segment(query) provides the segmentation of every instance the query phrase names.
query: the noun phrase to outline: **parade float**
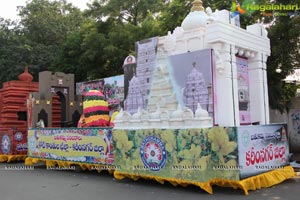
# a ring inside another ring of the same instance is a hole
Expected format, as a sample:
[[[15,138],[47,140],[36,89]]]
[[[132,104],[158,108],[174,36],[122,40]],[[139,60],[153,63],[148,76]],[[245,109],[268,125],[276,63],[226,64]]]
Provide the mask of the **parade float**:
[[[266,62],[270,52],[270,42],[268,38],[266,29],[260,24],[249,25],[245,30],[239,27],[239,18],[231,18],[231,13],[226,10],[212,12],[210,8],[204,9],[201,1],[195,0],[191,11],[179,27],[165,36],[150,38],[136,43],[137,49],[137,62],[135,67],[131,67],[133,74],[128,87],[128,93],[124,101],[124,109],[116,116],[113,132],[115,159],[114,164],[119,167],[114,172],[116,179],[128,178],[137,179],[141,178],[152,179],[162,183],[167,181],[175,185],[195,185],[212,194],[212,185],[229,186],[243,189],[246,194],[251,190],[276,184],[295,175],[293,170],[289,165],[289,149],[286,124],[270,124],[269,117],[268,90],[266,68]]]
[[[25,160],[27,153],[27,130],[28,126],[27,123],[27,100],[30,93],[38,91],[38,82],[32,82],[33,78],[32,76],[28,71],[28,67],[25,67],[25,71],[18,76],[18,80],[11,81],[3,83],[3,87],[0,91],[0,140],[1,144],[0,153],[0,162],[9,162],[21,160]]]
[[[116,179],[130,178],[135,180],[142,178],[155,180],[161,183],[168,182],[174,185],[195,185],[213,194],[212,185],[240,188],[248,195],[248,191],[277,184],[295,175],[293,168],[289,166],[289,146],[286,124],[270,124],[269,119],[268,88],[266,70],[266,62],[270,52],[270,44],[265,28],[260,24],[249,25],[245,30],[239,27],[238,18],[230,18],[230,11],[224,10],[212,12],[211,8],[204,9],[201,1],[195,0],[191,11],[179,27],[165,36],[146,39],[136,43],[136,58],[130,55],[124,61],[124,101],[121,109],[113,121],[114,127],[107,123],[97,127],[84,126],[88,117],[97,121],[97,116],[108,121],[109,106],[104,91],[86,91],[88,95],[84,97],[83,112],[80,122],[82,128],[32,128],[28,130],[28,157],[25,162],[29,165],[42,161],[48,166],[68,167],[74,165],[79,165],[84,169],[110,169]],[[31,112],[33,116],[40,112]]]

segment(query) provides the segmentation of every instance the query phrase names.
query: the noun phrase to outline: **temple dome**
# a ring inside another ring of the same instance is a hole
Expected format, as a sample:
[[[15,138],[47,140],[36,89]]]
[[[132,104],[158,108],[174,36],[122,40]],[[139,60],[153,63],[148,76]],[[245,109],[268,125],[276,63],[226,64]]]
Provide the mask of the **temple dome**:
[[[18,76],[18,79],[21,81],[27,82],[31,82],[33,80],[33,76],[28,72],[28,68],[29,67],[25,66],[25,69],[23,73]]]
[[[182,119],[183,115],[183,111],[181,105],[180,107],[180,103],[179,105],[178,103],[177,110],[173,111],[171,114],[171,118],[174,119]]]
[[[202,1],[200,0],[196,0],[192,3],[193,5],[193,6],[190,13],[189,13],[183,21],[181,25],[181,26],[185,31],[197,28],[204,27],[207,23],[208,16],[207,15],[204,11],[204,9],[202,5]]]
[[[209,116],[208,112],[201,107],[200,103],[198,103],[196,112],[195,113],[195,118],[200,119],[198,118],[208,117],[209,117]]]
[[[132,119],[135,120],[140,120],[142,115],[141,109],[139,106],[137,112],[132,115]]]

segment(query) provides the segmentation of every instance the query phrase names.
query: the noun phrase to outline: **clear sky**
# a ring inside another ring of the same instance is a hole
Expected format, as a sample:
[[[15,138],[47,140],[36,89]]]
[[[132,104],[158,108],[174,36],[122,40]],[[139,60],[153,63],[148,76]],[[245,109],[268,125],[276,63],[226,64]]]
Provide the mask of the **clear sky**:
[[[25,6],[25,5],[28,0],[0,0],[0,17],[2,17],[6,19],[10,19],[15,20],[20,18],[16,15],[18,14],[17,10],[17,6]],[[67,2],[71,3],[75,6],[83,10],[87,8],[86,3],[89,3],[93,1],[91,0],[67,0]]]

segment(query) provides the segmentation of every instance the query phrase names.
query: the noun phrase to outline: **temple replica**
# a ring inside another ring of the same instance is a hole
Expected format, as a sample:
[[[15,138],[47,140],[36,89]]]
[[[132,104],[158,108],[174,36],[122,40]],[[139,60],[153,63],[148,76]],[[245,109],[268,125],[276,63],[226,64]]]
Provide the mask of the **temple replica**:
[[[32,82],[33,78],[31,74],[28,71],[28,67],[25,67],[25,71],[18,76],[18,80],[15,80],[3,83],[3,87],[0,91],[0,140],[1,144],[0,155],[0,161],[3,160],[4,161],[10,158],[5,157],[4,159],[4,155],[27,155],[27,130],[28,126],[27,121],[27,100],[31,92],[38,92],[38,82]],[[1,160],[1,154],[3,155]]]
[[[124,109],[115,117],[114,138],[116,144],[117,152],[122,151],[118,145],[128,148],[128,152],[123,154],[123,159],[115,159],[115,164],[122,166],[136,166],[135,170],[123,169],[115,171],[115,176],[120,179],[125,177],[134,178],[145,177],[174,184],[186,184],[190,181],[196,181],[201,188],[211,193],[213,188],[205,184],[199,184],[213,180],[229,180],[228,185],[234,185],[233,181],[241,181],[239,187],[247,191],[252,182],[251,176],[258,175],[279,168],[283,169],[288,163],[289,146],[287,139],[287,124],[270,124],[269,119],[268,87],[267,83],[266,64],[267,59],[270,54],[270,43],[266,30],[261,23],[250,25],[243,29],[239,25],[239,16],[232,17],[231,13],[227,10],[213,11],[209,8],[204,9],[200,0],[194,0],[192,10],[183,21],[181,25],[165,36],[146,39],[136,43],[136,69],[128,84],[128,93],[125,98]],[[284,173],[293,175],[292,170]],[[213,184],[223,184],[217,181]]]
[[[116,128],[129,127],[142,128],[162,126],[166,128],[179,127],[204,127],[217,125],[222,126],[235,126],[247,124],[269,124],[268,88],[267,84],[266,65],[267,58],[270,54],[270,42],[268,38],[266,29],[260,24],[249,25],[246,30],[238,27],[235,18],[231,19],[229,10],[213,11],[208,7],[205,11],[200,1],[195,1],[192,10],[179,27],[165,36],[137,42],[137,60],[136,73],[130,81],[129,90],[129,95],[126,99],[125,110],[117,117]],[[190,62],[185,66],[179,66],[183,69],[187,68],[191,69],[184,75],[184,71],[180,72],[181,76],[186,76],[185,85],[178,89],[183,91],[177,91],[180,84],[174,82],[174,65],[172,65],[172,57],[185,54],[190,54],[203,50],[212,50],[211,58],[212,62],[198,68],[202,61],[190,56]],[[209,68],[212,81],[207,83],[198,70],[204,70]]]
[[[30,123],[29,127],[34,128],[39,121],[42,120],[44,124],[44,127],[76,127],[82,112],[82,100],[81,96],[75,96],[75,89],[74,74],[65,74],[61,72],[56,72],[44,71],[39,73],[39,80],[43,80],[39,82],[39,91],[35,93],[32,93],[29,100],[30,104],[29,109]]]

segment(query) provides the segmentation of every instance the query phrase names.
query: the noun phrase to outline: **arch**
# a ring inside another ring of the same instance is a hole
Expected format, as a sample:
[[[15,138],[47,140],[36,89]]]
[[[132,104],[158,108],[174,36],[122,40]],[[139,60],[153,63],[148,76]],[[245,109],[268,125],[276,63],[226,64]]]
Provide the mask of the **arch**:
[[[61,112],[61,122],[66,122],[67,120],[67,109],[66,98],[64,94],[61,92],[59,91],[56,93],[59,97]]]
[[[75,110],[73,114],[72,115],[72,120],[73,126],[76,126],[77,125],[81,115],[78,111],[79,110]]]
[[[40,121],[42,119],[44,122],[45,127],[48,127],[48,114],[43,108],[38,114],[38,121]]]

